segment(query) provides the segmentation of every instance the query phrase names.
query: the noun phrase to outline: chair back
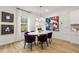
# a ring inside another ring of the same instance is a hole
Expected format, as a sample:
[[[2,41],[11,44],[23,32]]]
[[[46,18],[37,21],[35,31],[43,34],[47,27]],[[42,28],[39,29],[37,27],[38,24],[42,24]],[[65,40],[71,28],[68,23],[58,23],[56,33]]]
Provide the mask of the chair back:
[[[28,32],[23,33],[26,34],[30,32]]]
[[[35,36],[33,35],[25,35],[25,41],[29,43],[31,43],[35,41]]]
[[[43,42],[47,41],[47,34],[43,34],[39,36],[38,37],[38,41]]]
[[[49,33],[48,34],[48,38],[52,38],[52,32],[51,32]]]
[[[36,31],[32,31],[30,32],[34,32]]]

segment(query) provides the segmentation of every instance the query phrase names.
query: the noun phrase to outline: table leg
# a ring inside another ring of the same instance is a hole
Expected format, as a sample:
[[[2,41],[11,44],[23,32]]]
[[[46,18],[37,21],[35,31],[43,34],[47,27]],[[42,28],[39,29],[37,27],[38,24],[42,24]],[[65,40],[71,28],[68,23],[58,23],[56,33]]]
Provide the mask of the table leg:
[[[36,43],[35,41],[36,45],[38,45],[38,36],[36,36],[36,41],[35,39]]]

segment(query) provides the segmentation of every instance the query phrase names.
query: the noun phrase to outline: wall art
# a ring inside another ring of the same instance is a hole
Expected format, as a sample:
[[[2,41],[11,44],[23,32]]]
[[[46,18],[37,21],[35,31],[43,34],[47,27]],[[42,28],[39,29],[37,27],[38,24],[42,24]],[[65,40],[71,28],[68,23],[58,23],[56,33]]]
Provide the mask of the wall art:
[[[52,17],[46,18],[46,30],[48,30],[59,31],[59,16],[56,16]]]
[[[6,12],[2,12],[2,20],[0,21],[5,22],[13,22],[14,20],[14,14],[13,14]]]
[[[14,32],[14,25],[1,25],[1,33],[2,35],[7,34],[13,34]]]

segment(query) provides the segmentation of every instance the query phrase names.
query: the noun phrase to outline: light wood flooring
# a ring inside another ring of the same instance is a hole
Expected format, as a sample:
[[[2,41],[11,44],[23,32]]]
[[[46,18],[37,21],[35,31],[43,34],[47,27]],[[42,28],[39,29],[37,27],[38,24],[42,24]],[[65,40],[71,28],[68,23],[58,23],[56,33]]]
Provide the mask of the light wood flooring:
[[[44,49],[42,51],[40,45],[36,46],[33,46],[33,50],[31,52],[30,49],[26,44],[26,48],[24,50],[23,46],[24,48],[24,41],[17,42],[10,44],[2,46],[0,46],[0,53],[78,53],[79,51],[79,45],[73,44],[66,41],[61,40],[57,39],[53,39],[51,44],[49,44],[48,48],[46,44],[44,44]]]

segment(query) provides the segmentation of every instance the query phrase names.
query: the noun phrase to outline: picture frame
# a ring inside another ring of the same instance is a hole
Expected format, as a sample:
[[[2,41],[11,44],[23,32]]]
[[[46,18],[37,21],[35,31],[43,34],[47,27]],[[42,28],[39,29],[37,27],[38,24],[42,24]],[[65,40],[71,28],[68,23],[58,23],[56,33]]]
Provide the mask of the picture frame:
[[[14,14],[6,12],[2,12],[2,17],[1,21],[4,22],[14,22]]]
[[[55,16],[47,18],[46,19],[46,30],[48,30],[59,31],[59,16]]]
[[[3,25],[5,24],[1,25],[1,34],[4,35],[9,34],[13,34],[14,32],[14,25]]]

